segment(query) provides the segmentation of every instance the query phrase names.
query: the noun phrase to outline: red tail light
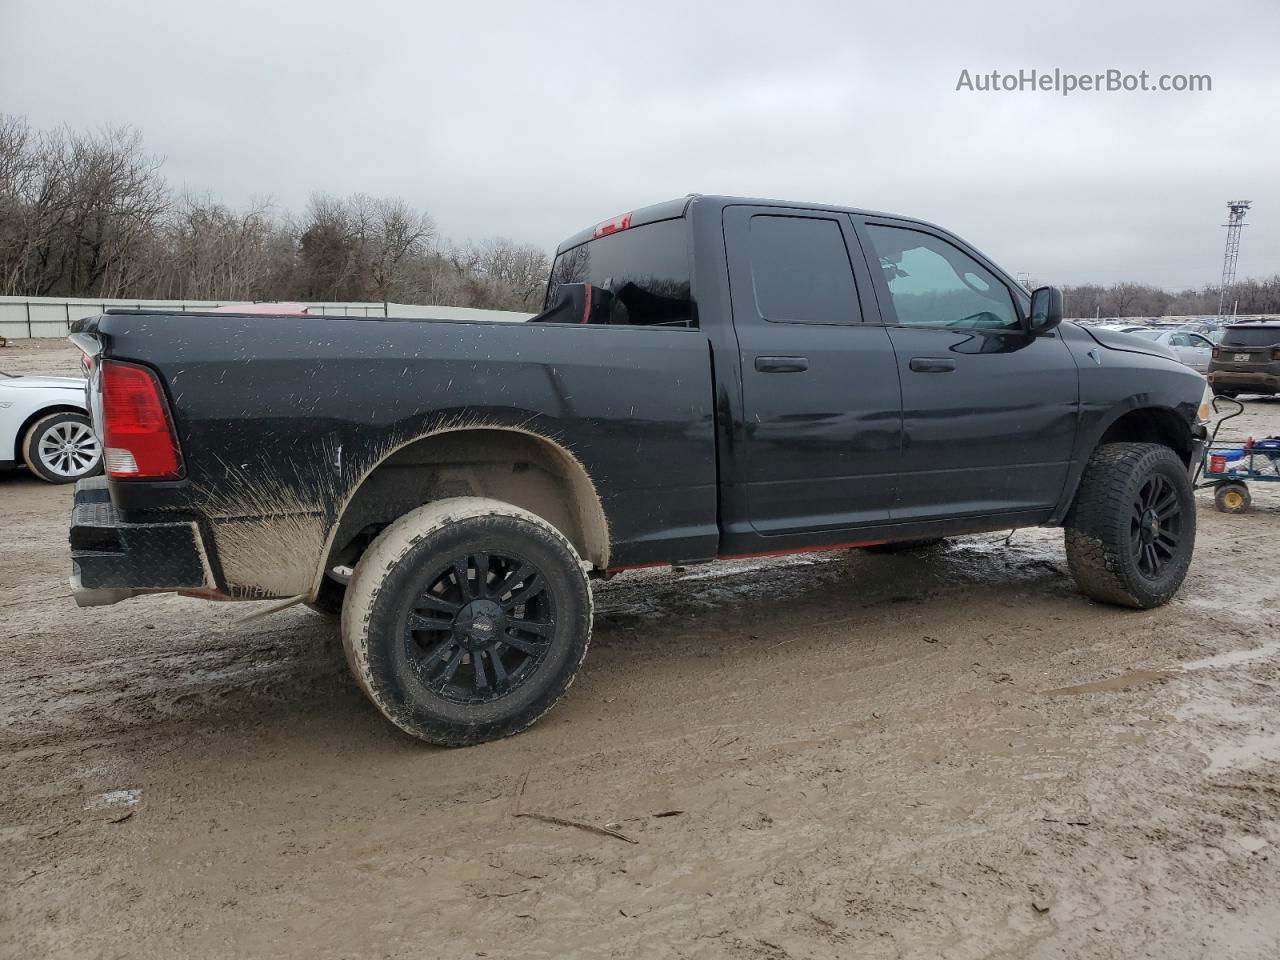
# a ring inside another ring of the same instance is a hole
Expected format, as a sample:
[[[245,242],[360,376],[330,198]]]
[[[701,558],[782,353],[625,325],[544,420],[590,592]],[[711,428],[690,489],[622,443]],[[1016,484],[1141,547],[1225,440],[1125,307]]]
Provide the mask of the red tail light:
[[[104,459],[106,472],[114,478],[145,479],[174,479],[182,476],[182,465],[177,442],[167,404],[156,375],[148,368],[120,361],[106,360],[101,363]]]
[[[631,221],[631,213],[627,213],[601,223],[595,229],[593,238],[599,238],[603,236],[628,229]]]

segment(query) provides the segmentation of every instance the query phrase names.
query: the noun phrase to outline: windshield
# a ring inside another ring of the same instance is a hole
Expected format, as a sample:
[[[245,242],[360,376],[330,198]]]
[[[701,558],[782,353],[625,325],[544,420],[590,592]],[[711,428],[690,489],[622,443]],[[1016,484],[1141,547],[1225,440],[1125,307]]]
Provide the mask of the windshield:
[[[1222,343],[1229,346],[1268,346],[1280,344],[1280,325],[1264,327],[1230,327],[1226,329]]]
[[[1152,340],[1158,341],[1163,335],[1161,331],[1150,330],[1146,329],[1133,329],[1126,331],[1132,335],[1138,336]]]

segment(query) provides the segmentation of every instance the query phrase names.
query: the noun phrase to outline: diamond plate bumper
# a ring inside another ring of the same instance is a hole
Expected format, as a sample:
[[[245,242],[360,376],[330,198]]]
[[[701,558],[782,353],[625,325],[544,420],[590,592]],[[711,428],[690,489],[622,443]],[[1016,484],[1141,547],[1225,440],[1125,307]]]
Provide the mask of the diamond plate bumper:
[[[114,603],[143,592],[187,590],[211,590],[216,588],[198,525],[193,521],[126,523],[110,501],[106,478],[97,477],[79,481],[76,485],[70,531],[73,594],[78,606],[93,606]]]

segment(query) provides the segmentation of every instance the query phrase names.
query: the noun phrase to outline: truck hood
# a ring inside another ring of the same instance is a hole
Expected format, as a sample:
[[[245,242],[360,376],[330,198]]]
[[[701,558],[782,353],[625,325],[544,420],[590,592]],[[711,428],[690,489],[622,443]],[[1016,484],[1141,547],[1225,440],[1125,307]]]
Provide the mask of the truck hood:
[[[1119,351],[1137,353],[1160,357],[1177,361],[1179,357],[1169,348],[1144,337],[1093,327],[1082,327],[1098,344],[1105,348]]]

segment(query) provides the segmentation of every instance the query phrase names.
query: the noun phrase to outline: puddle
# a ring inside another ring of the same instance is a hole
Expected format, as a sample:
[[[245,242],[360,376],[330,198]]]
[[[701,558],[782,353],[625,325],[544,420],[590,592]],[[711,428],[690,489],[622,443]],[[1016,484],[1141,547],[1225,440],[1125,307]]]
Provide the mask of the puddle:
[[[1280,641],[1271,641],[1256,648],[1232,651],[1185,663],[1180,667],[1184,671],[1192,671],[1233,666],[1272,658],[1280,653]]]
[[[1042,696],[1066,696],[1123,690],[1146,684],[1171,678],[1178,675],[1178,671],[1160,670],[1140,670],[1097,681],[1043,691]]]
[[[1269,845],[1269,841],[1265,838],[1250,834],[1242,834],[1231,837],[1237,844],[1250,853],[1258,852]]]
[[[1218,773],[1228,770],[1248,769],[1270,760],[1280,760],[1280,731],[1276,732],[1252,735],[1237,743],[1216,747],[1209,752],[1210,762],[1207,772],[1211,774]]]

